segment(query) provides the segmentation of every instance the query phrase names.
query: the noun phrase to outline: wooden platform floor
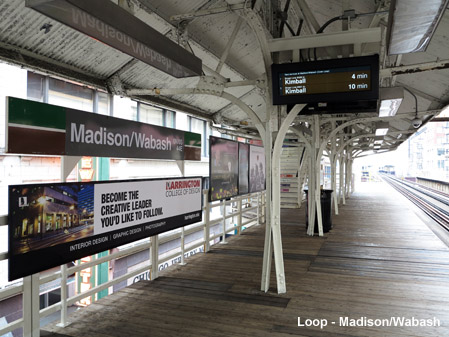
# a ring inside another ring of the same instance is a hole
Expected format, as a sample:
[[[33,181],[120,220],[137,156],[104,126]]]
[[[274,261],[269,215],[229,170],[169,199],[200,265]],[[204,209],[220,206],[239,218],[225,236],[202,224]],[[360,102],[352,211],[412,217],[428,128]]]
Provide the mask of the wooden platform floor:
[[[259,291],[261,275],[264,227],[258,226],[244,231],[242,235],[231,238],[228,245],[215,245],[210,253],[193,255],[185,266],[176,266],[163,272],[159,279],[149,282],[141,282],[100,300],[94,304],[71,315],[68,319],[72,322],[67,328],[59,328],[54,325],[48,326],[46,330],[68,336],[124,336],[309,336],[313,337],[388,336],[449,336],[449,249],[412,211],[413,206],[388,185],[378,182],[376,190],[356,192],[340,210],[340,215],[333,217],[334,229],[323,237],[309,237],[305,235],[304,210],[285,209],[282,215],[282,232],[287,288],[287,294],[278,295],[275,288],[276,282],[273,271],[270,291],[266,294]],[[441,326],[341,326],[340,317],[351,319],[384,320],[392,317],[439,320]],[[304,324],[306,319],[316,319],[328,323],[326,327],[298,326],[298,316]]]

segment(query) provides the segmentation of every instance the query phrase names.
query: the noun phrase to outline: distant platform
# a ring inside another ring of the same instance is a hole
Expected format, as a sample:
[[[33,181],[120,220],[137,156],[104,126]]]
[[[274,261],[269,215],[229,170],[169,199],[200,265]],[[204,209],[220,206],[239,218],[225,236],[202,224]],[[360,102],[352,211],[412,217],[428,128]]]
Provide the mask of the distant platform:
[[[264,226],[256,226],[244,231],[242,235],[229,238],[229,245],[214,245],[208,254],[198,254],[187,259],[185,267],[178,265],[162,272],[160,278],[154,281],[142,281],[109,296],[69,316],[70,325],[63,329],[50,324],[45,330],[69,336],[92,337],[121,336],[286,336],[341,337],[364,336],[449,336],[449,249],[412,210],[414,206],[386,183],[359,183],[360,190],[347,199],[347,204],[340,207],[340,215],[332,217],[334,228],[323,237],[308,237],[306,233],[304,209],[282,209],[282,231],[287,290],[286,294],[278,295],[275,288],[276,282],[273,268],[270,291],[266,294],[260,291],[264,233]]]

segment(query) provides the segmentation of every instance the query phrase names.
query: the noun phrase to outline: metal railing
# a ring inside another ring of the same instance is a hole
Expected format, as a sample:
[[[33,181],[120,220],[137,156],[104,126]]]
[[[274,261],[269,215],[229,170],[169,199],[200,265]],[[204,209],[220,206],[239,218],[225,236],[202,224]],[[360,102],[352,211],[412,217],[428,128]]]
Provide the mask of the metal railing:
[[[124,249],[79,265],[68,268],[67,265],[62,265],[59,271],[44,276],[37,274],[26,277],[19,283],[0,290],[0,306],[4,300],[22,294],[23,308],[22,318],[15,320],[0,328],[0,336],[22,327],[24,337],[32,337],[39,336],[40,326],[40,319],[60,311],[61,315],[59,326],[64,326],[68,325],[67,316],[67,308],[87,297],[92,296],[119,283],[146,272],[150,271],[150,279],[158,278],[158,265],[181,256],[181,264],[184,264],[184,252],[203,246],[206,254],[210,249],[210,243],[220,237],[220,243],[226,243],[226,234],[237,231],[240,235],[242,228],[265,222],[265,192],[259,192],[226,200],[209,203],[207,197],[208,190],[204,190],[203,221],[186,227],[151,237],[148,241]],[[148,263],[130,272],[101,284],[84,292],[68,297],[67,284],[68,276],[90,267],[94,267],[103,263],[135,254],[146,250],[150,251]],[[60,279],[61,289],[61,301],[39,311],[39,287],[44,284]],[[175,251],[162,257],[159,256],[158,245],[180,239],[180,245]],[[184,237],[195,233],[203,231],[203,237],[186,246]],[[211,219],[211,209],[221,207],[221,217]],[[222,223],[221,231],[211,236],[210,228]],[[0,226],[7,226],[7,216],[0,216]],[[0,261],[8,259],[8,252],[0,253]],[[226,227],[227,219],[232,219],[233,226]]]

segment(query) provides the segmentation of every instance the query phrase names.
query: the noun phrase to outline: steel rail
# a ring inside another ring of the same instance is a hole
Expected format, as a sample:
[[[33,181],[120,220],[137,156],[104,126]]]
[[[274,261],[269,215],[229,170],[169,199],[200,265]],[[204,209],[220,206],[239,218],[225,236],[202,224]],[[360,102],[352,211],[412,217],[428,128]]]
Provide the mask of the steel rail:
[[[390,184],[394,188],[402,194],[441,226],[449,232],[449,211],[442,208],[423,198],[418,195],[417,191],[426,195],[445,204],[449,205],[449,198],[443,198],[438,196],[432,195],[432,193],[425,192],[416,187],[408,183],[395,178],[384,175],[382,175],[383,180]]]

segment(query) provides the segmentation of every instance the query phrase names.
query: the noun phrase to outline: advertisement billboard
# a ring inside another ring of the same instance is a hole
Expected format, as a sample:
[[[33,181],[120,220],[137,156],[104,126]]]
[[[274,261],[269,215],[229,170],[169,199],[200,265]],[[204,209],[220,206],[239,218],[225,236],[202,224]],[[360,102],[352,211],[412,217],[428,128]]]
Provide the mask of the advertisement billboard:
[[[239,194],[245,194],[249,193],[249,144],[241,143],[239,143]]]
[[[238,184],[239,168],[238,164],[239,158],[239,148],[237,142],[211,136],[210,139],[210,175],[209,201],[219,200],[238,195]]]
[[[202,221],[202,177],[183,178],[143,180],[131,180],[112,182],[60,183],[49,184],[15,185],[9,186],[9,281],[29,275],[90,255],[104,251],[124,244],[197,222]]]
[[[121,119],[53,105],[11,97],[7,97],[7,140],[6,149],[8,153],[79,156],[88,156],[129,158],[188,160],[201,160],[201,135],[194,133]]]
[[[250,146],[249,157],[249,193],[257,192],[265,190],[265,151],[263,147],[260,147],[252,145]]]

